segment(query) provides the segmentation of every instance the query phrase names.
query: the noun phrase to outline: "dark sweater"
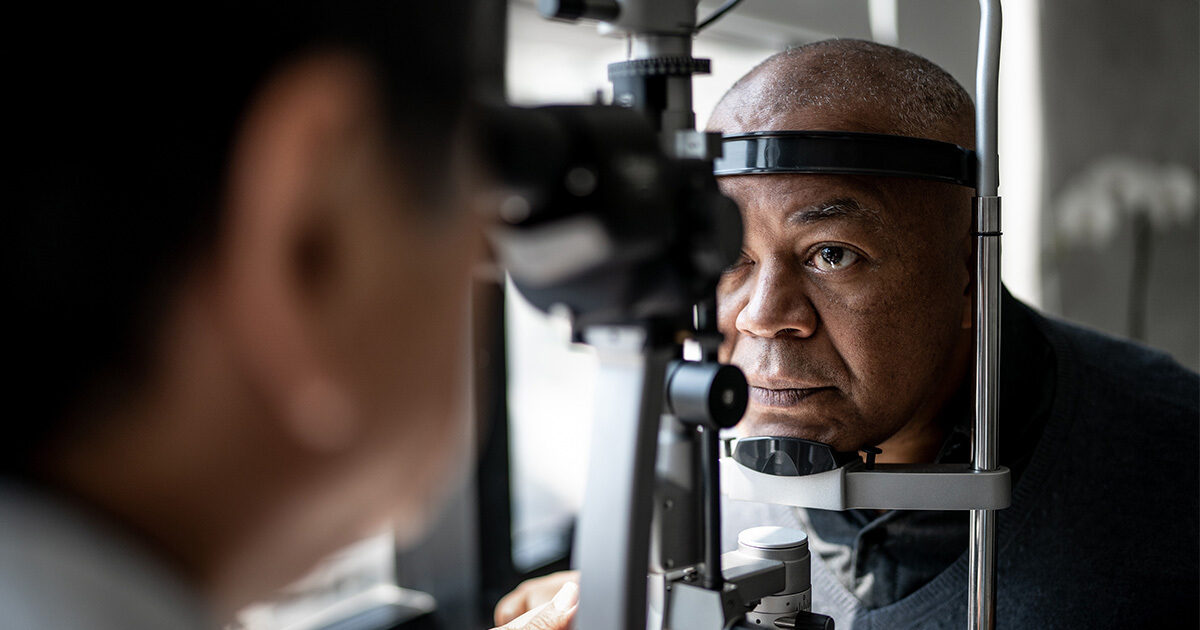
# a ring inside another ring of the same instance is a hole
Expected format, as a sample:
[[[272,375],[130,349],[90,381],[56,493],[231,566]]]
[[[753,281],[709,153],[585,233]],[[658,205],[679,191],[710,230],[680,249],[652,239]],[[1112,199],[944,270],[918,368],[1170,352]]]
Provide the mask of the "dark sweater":
[[[1002,628],[1200,628],[1200,382],[1200,378],[1161,353],[1041,316],[1010,297],[1005,297],[1006,332],[1024,320],[1038,333],[1034,338],[1014,333],[1002,338],[1002,371],[1017,375],[1037,372],[1039,367],[1024,362],[1040,342],[1052,351],[1052,370],[1046,375],[1049,407],[1035,423],[1014,413],[1029,411],[1020,391],[1001,391],[1001,463],[1019,470],[1010,508],[1000,511],[997,521],[998,577],[997,625]],[[813,610],[834,615],[842,628],[966,628],[968,560],[964,552],[939,572],[891,603],[870,609],[839,580],[837,572],[813,555]],[[768,513],[731,503],[730,525],[740,528]],[[773,507],[765,518],[778,525],[799,523],[798,512]],[[917,556],[929,540],[919,538],[895,557]]]

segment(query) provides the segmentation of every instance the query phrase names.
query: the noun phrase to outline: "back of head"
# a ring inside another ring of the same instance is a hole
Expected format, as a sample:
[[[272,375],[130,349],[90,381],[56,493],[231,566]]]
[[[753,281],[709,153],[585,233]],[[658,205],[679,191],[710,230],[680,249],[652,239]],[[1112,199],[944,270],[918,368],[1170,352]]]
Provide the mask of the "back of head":
[[[118,394],[144,370],[145,351],[157,332],[158,312],[171,285],[212,242],[221,227],[219,208],[231,145],[250,101],[268,77],[296,59],[320,52],[345,52],[363,60],[374,74],[397,155],[428,189],[440,178],[421,175],[442,172],[447,138],[457,123],[468,86],[464,2],[305,1],[280,4],[250,0],[152,8],[93,5],[32,9],[10,23],[3,47],[8,115],[3,129],[9,164],[2,178],[11,238],[5,249],[10,323],[7,359],[17,376],[8,381],[7,415],[0,467],[18,471],[29,453],[81,409]]]
[[[721,100],[709,121],[709,129],[730,132],[794,129],[858,131],[930,138],[973,147],[974,108],[969,95],[955,79],[931,61],[898,48],[861,40],[839,39],[822,41],[783,51],[765,60],[736,83]]]

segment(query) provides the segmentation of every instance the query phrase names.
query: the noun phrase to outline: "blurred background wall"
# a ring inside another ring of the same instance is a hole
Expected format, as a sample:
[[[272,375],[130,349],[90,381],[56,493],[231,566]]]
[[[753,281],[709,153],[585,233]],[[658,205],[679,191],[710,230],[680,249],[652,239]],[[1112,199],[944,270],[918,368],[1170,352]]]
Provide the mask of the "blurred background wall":
[[[1041,214],[1045,238],[1042,270],[1047,288],[1045,306],[1052,312],[1120,336],[1128,336],[1167,351],[1195,371],[1200,365],[1200,270],[1197,251],[1200,235],[1197,213],[1196,174],[1200,167],[1200,6],[1195,0],[1110,0],[1102,3],[1079,0],[1057,0],[1042,3],[1041,37],[1045,123],[1045,205]]]

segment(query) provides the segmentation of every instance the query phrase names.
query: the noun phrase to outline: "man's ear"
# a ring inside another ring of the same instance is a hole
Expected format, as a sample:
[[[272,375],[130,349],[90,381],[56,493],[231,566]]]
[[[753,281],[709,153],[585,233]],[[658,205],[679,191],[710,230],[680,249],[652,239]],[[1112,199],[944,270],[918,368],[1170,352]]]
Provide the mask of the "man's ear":
[[[217,254],[214,290],[219,316],[238,368],[285,433],[307,449],[340,450],[353,440],[359,424],[346,375],[338,373],[321,320],[321,292],[313,286],[338,263],[328,255],[337,236],[340,205],[353,202],[340,171],[362,153],[365,120],[372,120],[374,91],[370,76],[362,64],[342,55],[320,55],[297,62],[270,80],[252,102],[233,146]]]

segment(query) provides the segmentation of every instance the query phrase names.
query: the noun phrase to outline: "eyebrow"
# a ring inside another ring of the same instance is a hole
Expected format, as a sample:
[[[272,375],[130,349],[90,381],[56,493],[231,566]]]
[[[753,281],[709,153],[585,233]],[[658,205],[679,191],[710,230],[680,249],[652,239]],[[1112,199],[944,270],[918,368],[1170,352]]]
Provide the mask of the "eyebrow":
[[[848,197],[833,199],[789,212],[785,219],[785,223],[792,225],[803,225],[831,219],[845,219],[865,221],[881,226],[882,221],[876,209],[865,207],[856,200]]]

